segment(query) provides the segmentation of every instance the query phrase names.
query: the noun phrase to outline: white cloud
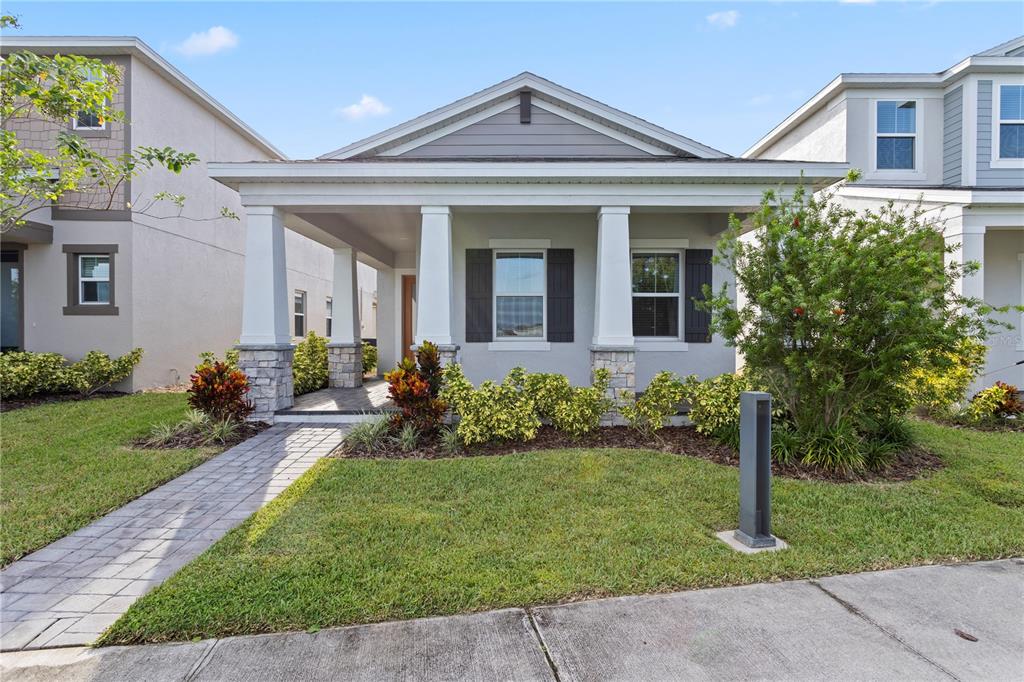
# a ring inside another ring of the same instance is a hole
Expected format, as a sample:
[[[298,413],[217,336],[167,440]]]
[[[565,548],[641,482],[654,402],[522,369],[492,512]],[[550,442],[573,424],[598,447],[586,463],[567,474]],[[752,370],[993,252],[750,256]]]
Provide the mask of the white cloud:
[[[335,114],[351,120],[358,120],[369,117],[374,117],[384,115],[391,111],[390,107],[381,102],[377,97],[367,94],[363,94],[359,102],[336,109]]]
[[[738,11],[734,10],[715,12],[706,17],[707,22],[712,26],[719,29],[725,29],[734,27],[736,25],[740,15]]]
[[[179,52],[187,56],[203,56],[212,55],[222,51],[236,47],[239,42],[239,36],[225,26],[214,26],[204,31],[193,33],[175,48]]]

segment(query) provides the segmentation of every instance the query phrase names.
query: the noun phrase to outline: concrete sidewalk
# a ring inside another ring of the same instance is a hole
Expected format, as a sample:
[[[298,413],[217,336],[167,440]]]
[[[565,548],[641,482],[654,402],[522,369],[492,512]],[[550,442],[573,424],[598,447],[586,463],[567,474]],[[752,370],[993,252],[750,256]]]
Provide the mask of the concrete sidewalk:
[[[90,649],[79,648],[7,653],[0,658],[3,680],[557,680],[632,680],[727,679],[818,680],[827,679],[1024,680],[1024,559],[980,563],[913,568],[802,581],[590,601],[572,604],[341,628],[309,633],[238,637],[193,643]]]

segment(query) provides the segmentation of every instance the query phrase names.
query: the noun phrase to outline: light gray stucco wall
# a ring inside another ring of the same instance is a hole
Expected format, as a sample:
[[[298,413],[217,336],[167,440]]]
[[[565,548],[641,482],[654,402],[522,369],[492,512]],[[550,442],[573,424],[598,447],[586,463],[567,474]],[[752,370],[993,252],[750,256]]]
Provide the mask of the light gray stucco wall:
[[[961,185],[962,155],[963,95],[963,86],[958,86],[944,95],[943,164],[943,185]]]
[[[846,100],[836,97],[834,100],[782,137],[755,158],[767,159],[819,161],[833,161],[842,162],[846,160],[847,144],[846,120],[847,112]]]
[[[993,80],[978,80],[977,123],[977,185],[985,187],[990,186],[1008,186],[1019,187],[1024,186],[1024,169],[1016,168],[991,168],[992,148],[994,143],[992,121],[993,93]]]
[[[867,92],[853,91],[847,94],[847,161],[853,167],[863,170],[863,180],[870,183],[896,186],[937,185],[943,183],[943,146],[942,141],[944,133],[943,98],[941,93],[916,93],[894,90],[890,92]],[[908,171],[878,171],[874,169],[873,152],[876,145],[873,108],[879,99],[890,100],[917,99],[919,108],[917,119],[917,144],[922,151],[920,166],[908,177]]]
[[[1021,263],[1018,259],[1019,254],[1024,254],[1024,226],[1017,229],[988,229],[985,236],[984,267],[984,289],[986,302],[993,306],[1024,305],[1021,295]],[[1024,389],[1024,365],[1014,366],[1015,362],[1024,360],[1024,350],[1018,350],[1022,345],[1021,314],[1015,311],[1006,313],[996,314],[997,318],[1013,324],[1014,330],[999,330],[988,340],[989,350],[986,367],[986,375],[978,383],[978,388],[990,386],[998,379]]]
[[[595,213],[456,213],[453,217],[454,281],[454,314],[453,327],[455,339],[462,347],[462,362],[468,378],[475,383],[488,379],[499,381],[515,366],[522,366],[531,371],[562,373],[576,386],[590,383],[590,347],[593,334],[596,275],[597,218]],[[489,248],[489,239],[551,239],[551,248],[574,248],[574,341],[570,343],[551,343],[549,351],[488,351],[488,343],[465,343],[465,251],[469,248]],[[668,369],[683,375],[694,373],[704,377],[735,370],[735,353],[716,336],[710,344],[691,343],[685,352],[647,351],[640,341],[636,355],[638,389],[642,390],[658,371]],[[719,231],[726,227],[726,215],[633,213],[630,217],[631,239],[688,238],[690,248],[713,248]],[[713,273],[713,286],[732,279],[727,272],[716,267]]]

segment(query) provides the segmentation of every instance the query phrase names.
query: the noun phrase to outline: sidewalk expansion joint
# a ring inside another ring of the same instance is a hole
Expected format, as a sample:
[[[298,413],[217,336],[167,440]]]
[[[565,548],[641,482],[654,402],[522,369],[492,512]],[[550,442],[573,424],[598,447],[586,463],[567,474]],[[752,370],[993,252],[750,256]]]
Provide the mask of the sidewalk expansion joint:
[[[210,645],[184,678],[184,682],[191,682],[196,679],[211,657],[214,650],[221,640],[216,638]]]
[[[914,655],[954,680],[961,681],[956,675],[938,663],[929,658],[896,634],[871,618],[853,604],[841,598],[814,580],[807,581],[819,589],[849,612],[879,630]]]
[[[533,612],[531,608],[524,608],[533,633],[549,667],[555,682],[561,682],[557,666],[554,662],[537,624]]]

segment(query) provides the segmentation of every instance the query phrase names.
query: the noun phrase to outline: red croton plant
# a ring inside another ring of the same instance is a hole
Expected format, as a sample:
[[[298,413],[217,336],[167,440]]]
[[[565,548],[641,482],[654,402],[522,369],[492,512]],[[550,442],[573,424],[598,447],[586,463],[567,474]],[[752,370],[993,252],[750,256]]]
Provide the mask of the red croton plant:
[[[404,357],[394,370],[384,375],[389,385],[389,395],[401,412],[395,415],[394,420],[396,427],[410,422],[422,433],[430,433],[438,428],[448,405],[438,397],[442,380],[440,360],[437,346],[425,340],[418,348],[415,361]]]
[[[217,361],[212,363],[205,363],[197,367],[195,374],[191,375],[191,385],[188,392],[190,406],[203,412],[218,420],[230,419],[241,421],[254,411],[253,405],[246,397],[250,389],[247,376],[240,370],[225,362]]]

